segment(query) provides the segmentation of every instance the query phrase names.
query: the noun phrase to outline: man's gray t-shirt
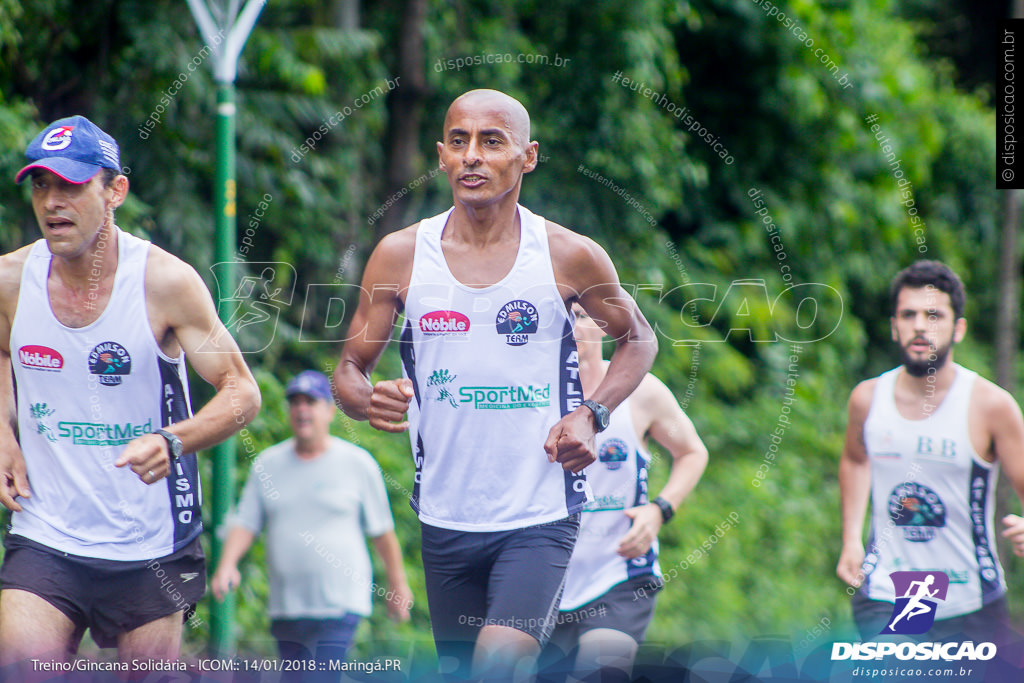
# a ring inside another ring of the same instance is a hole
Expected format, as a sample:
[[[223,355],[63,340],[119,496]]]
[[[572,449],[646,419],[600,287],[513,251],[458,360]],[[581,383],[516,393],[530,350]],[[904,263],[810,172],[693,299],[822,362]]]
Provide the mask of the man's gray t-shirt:
[[[350,611],[367,617],[371,611],[372,569],[363,534],[375,537],[394,529],[382,475],[376,462],[366,450],[332,436],[325,452],[310,460],[302,460],[295,454],[293,438],[264,450],[255,460],[239,502],[235,523],[255,533],[266,532],[266,555],[270,587],[269,612],[270,618],[337,618]]]

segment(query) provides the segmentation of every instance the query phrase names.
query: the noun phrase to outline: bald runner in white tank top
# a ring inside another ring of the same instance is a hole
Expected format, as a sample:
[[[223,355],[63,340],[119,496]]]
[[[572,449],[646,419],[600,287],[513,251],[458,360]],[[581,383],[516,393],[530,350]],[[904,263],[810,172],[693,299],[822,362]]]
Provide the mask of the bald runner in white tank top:
[[[559,463],[549,461],[543,448],[544,437],[560,418],[576,409],[583,401],[571,318],[555,283],[544,218],[518,206],[522,229],[517,257],[509,273],[498,282],[483,288],[468,287],[451,274],[441,247],[441,235],[452,210],[420,222],[400,342],[404,374],[413,381],[415,396],[409,408],[410,435],[416,469],[412,503],[422,522],[440,528],[463,531],[503,531],[556,521],[580,511],[589,498],[586,475],[564,470]]]
[[[359,302],[335,375],[338,398],[346,413],[388,433],[409,430],[416,469],[412,502],[421,522],[423,558],[433,633],[440,657],[456,662],[458,676],[484,677],[531,664],[549,634],[579,522],[578,514],[589,497],[583,469],[594,461],[595,417],[618,405],[635,388],[652,362],[658,345],[649,324],[619,282],[610,258],[594,241],[533,214],[517,204],[524,176],[538,166],[538,142],[530,140],[529,114],[520,102],[496,90],[475,90],[463,94],[449,106],[437,152],[452,192],[453,210],[385,236],[368,259]],[[594,408],[584,405],[568,306],[575,301],[606,325],[617,344],[610,373],[592,397]],[[390,339],[391,327],[404,312],[401,349],[404,377],[371,381],[370,377]]]

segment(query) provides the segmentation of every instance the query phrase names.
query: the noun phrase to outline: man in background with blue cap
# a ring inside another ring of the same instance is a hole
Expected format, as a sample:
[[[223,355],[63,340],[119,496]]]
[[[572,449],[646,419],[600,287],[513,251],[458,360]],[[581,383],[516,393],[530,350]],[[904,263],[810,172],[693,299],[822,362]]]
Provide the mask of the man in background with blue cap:
[[[338,680],[341,672],[329,662],[343,660],[360,620],[371,613],[371,594],[385,599],[392,619],[407,620],[413,597],[407,582],[382,475],[377,463],[367,451],[328,433],[336,411],[328,378],[322,373],[310,369],[295,376],[286,388],[292,437],[265,450],[256,458],[239,502],[238,510],[210,586],[218,600],[242,581],[237,565],[262,530],[267,532],[266,551],[270,588],[269,609],[272,633],[277,640],[282,661],[318,660],[325,674],[303,676],[301,671],[285,671],[283,680]],[[384,565],[388,587],[375,585],[363,535],[370,536]]]
[[[127,197],[129,181],[122,173],[117,142],[83,116],[54,121],[32,140],[25,153],[30,163],[18,172],[16,182],[31,180],[31,202],[43,239],[0,258],[0,412],[0,502],[13,512],[0,579],[0,671],[26,681],[39,662],[67,660],[77,649],[86,627],[99,647],[116,647],[124,671],[178,669],[183,620],[206,591],[197,453],[240,430],[259,411],[260,392],[237,346],[218,319],[211,296],[195,270],[171,254],[116,227],[113,213]],[[209,402],[192,416],[185,361],[187,355],[194,371],[217,390]]]

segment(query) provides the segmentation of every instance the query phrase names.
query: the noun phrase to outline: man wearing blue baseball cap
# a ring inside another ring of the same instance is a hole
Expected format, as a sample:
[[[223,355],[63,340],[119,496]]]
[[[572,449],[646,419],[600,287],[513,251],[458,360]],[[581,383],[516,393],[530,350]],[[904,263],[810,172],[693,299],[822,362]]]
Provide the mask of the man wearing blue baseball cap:
[[[71,184],[86,184],[101,169],[113,170],[118,174],[122,171],[119,158],[119,148],[115,140],[86,118],[80,115],[58,120],[33,139],[26,151],[26,156],[32,161],[18,172],[15,181],[20,184],[34,169],[50,171]]]
[[[369,452],[328,433],[336,411],[328,378],[322,373],[310,369],[294,377],[286,387],[292,438],[268,448],[256,458],[242,494],[235,519],[210,586],[218,600],[242,581],[238,565],[261,531],[266,531],[266,554],[270,587],[269,609],[272,633],[277,640],[282,660],[319,660],[325,673],[306,675],[307,680],[339,680],[340,672],[329,660],[343,660],[361,617],[370,615],[372,593],[386,600],[391,618],[406,621],[412,602],[381,471]],[[376,587],[363,535],[370,536],[386,570],[388,587]],[[284,672],[284,681],[301,679],[301,672]]]
[[[24,680],[36,660],[65,660],[75,652],[87,627],[100,647],[117,647],[121,663],[177,659],[183,621],[205,591],[205,563],[200,543],[202,529],[197,452],[218,443],[244,426],[259,409],[259,390],[237,346],[218,319],[211,296],[196,271],[171,254],[118,228],[113,213],[127,197],[129,181],[122,173],[117,142],[85,117],[75,116],[50,123],[25,150],[29,163],[16,174],[16,183],[30,179],[32,205],[43,239],[0,257],[0,413],[17,417],[17,433],[7,419],[0,421],[0,503],[13,511],[0,578],[0,671]],[[213,398],[192,416],[185,361],[187,355],[195,372],[217,389]]]

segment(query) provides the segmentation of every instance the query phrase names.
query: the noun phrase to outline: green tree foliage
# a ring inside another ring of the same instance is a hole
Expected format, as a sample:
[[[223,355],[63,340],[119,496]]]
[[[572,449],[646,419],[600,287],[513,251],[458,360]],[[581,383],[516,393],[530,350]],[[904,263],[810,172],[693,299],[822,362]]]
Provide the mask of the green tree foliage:
[[[353,289],[375,238],[374,215],[396,210],[404,225],[447,208],[451,199],[444,178],[430,176],[445,108],[461,91],[494,87],[521,98],[531,112],[542,163],[524,183],[523,204],[602,243],[659,334],[661,350],[654,370],[679,396],[709,446],[712,460],[701,483],[662,537],[662,567],[676,572],[662,593],[650,639],[665,644],[781,633],[798,641],[826,618],[835,638],[849,628],[846,593],[833,572],[839,549],[837,465],[849,392],[856,382],[896,364],[889,341],[887,284],[892,274],[918,257],[941,258],[961,273],[968,288],[971,332],[956,359],[985,373],[990,363],[998,217],[991,108],[952,62],[923,46],[934,2],[769,3],[765,0],[429,2],[418,33],[423,43],[422,131],[402,201],[392,206],[386,181],[389,83],[399,74],[405,2],[364,3],[361,29],[345,31],[321,3],[306,0],[268,2],[244,51],[238,78],[238,229],[253,242],[240,261],[288,263],[295,269],[297,298],[282,310],[272,346],[248,356],[264,388],[264,410],[250,429],[258,450],[288,435],[281,383],[304,366],[331,371],[339,346],[344,327],[325,324],[329,294],[354,306]],[[21,164],[21,150],[43,122],[82,112],[118,137],[135,199],[119,213],[119,222],[184,257],[211,281],[214,84],[193,21],[179,0],[101,2],[79,12],[71,0],[24,3],[0,0],[0,174],[9,179]],[[339,416],[334,432],[369,449],[382,465],[417,601],[409,625],[388,624],[381,601],[360,635],[357,656],[431,648],[415,517],[405,502],[412,477],[408,442]],[[239,613],[243,649],[269,654],[262,547],[246,560]],[[0,244],[6,251],[35,238],[35,228],[23,189],[0,183]],[[392,348],[377,369],[381,378],[400,373]],[[303,305],[308,284],[334,284],[333,288]],[[201,627],[187,634],[191,648],[201,647],[206,634]],[[655,485],[667,475],[663,453],[654,467]],[[716,531],[732,512],[740,520],[718,537]],[[239,448],[239,467],[247,472],[251,455]],[[196,381],[196,402],[209,392]]]

